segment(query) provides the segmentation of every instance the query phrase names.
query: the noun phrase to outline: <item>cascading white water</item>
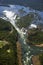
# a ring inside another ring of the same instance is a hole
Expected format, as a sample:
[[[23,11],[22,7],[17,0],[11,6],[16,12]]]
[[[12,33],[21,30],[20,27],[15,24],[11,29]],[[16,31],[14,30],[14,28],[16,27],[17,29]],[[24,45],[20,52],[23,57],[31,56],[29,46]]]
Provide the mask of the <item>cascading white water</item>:
[[[21,43],[23,52],[23,56],[22,60],[24,64],[25,65],[32,65],[32,63],[31,59],[33,55],[39,53],[38,50],[38,49],[34,48],[34,47],[33,45],[32,49],[30,45],[27,45],[26,41],[28,34],[27,35],[27,30],[23,31],[23,26],[21,29],[16,25],[17,19],[16,21],[16,16],[19,20],[21,16],[22,17],[25,16],[30,12],[36,12],[35,10],[31,10],[29,9],[31,8],[22,6],[16,5],[9,5],[9,7],[6,7],[0,6],[0,14],[1,12],[0,18],[7,20],[9,20],[9,21],[15,28],[20,36],[19,42],[20,40]],[[36,25],[32,23],[29,28],[36,27],[37,29],[37,25]],[[23,9],[26,13],[23,14],[18,11],[21,9]],[[35,53],[35,49],[37,50]],[[39,12],[37,13],[40,13],[41,16],[41,13]],[[18,18],[17,16],[18,14]],[[42,15],[42,17],[43,17],[43,16]],[[42,21],[42,23],[43,23],[43,22]]]

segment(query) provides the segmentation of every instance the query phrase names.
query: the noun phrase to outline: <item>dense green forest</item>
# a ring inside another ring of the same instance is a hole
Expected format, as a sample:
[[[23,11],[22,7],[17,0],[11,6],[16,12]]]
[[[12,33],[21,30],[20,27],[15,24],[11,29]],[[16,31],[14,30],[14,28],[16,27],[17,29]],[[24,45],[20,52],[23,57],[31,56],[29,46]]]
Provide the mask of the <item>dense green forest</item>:
[[[17,32],[11,24],[7,21],[0,19],[0,65],[18,65],[17,56],[17,52],[16,43],[18,39],[17,38],[17,34],[18,36]],[[11,33],[11,31],[12,31],[12,32]]]
[[[38,16],[37,15],[37,14],[32,12],[31,11],[28,15],[24,16],[17,20],[16,25],[20,28],[25,27],[23,28],[27,28],[30,24],[35,18],[34,15]]]
[[[28,35],[28,41],[33,44],[43,44],[43,32],[38,29],[31,29],[33,30],[29,30]]]
[[[41,65],[43,65],[43,53],[39,55],[39,59],[41,63]]]

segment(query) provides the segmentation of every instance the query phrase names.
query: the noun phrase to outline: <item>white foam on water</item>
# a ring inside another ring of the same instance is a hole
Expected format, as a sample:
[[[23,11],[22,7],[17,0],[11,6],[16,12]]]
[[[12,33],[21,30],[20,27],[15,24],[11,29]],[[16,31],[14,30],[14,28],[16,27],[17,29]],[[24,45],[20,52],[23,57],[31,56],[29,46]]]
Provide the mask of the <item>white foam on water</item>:
[[[9,7],[6,7],[0,6],[0,13],[4,14],[3,15],[2,17],[0,14],[0,18],[4,19],[5,20],[9,20],[10,22],[15,28],[20,35],[22,39],[23,38],[24,41],[23,42],[24,45],[26,45],[26,36],[25,36],[27,32],[26,29],[24,32],[23,30],[25,29],[21,28],[23,29],[19,29],[19,28],[16,24],[17,20],[16,19],[17,15],[20,16],[19,10],[22,9],[27,13],[22,15],[25,16],[26,15],[30,12],[35,12],[35,10],[30,10],[29,7],[27,7],[16,5],[9,5]],[[31,29],[32,27],[37,28],[37,25],[33,24],[30,24]],[[28,57],[30,58],[26,57],[27,62],[30,61],[32,56]],[[37,12],[41,14],[40,15],[43,19],[43,14],[42,16],[41,12]],[[30,50],[27,54],[26,52],[27,55],[30,54]],[[30,49],[30,46],[28,46],[28,49]],[[20,19],[20,17],[17,18]],[[25,61],[23,62],[25,63]],[[3,18],[3,16],[4,16],[4,17]],[[27,64],[25,64],[25,65],[26,65]]]

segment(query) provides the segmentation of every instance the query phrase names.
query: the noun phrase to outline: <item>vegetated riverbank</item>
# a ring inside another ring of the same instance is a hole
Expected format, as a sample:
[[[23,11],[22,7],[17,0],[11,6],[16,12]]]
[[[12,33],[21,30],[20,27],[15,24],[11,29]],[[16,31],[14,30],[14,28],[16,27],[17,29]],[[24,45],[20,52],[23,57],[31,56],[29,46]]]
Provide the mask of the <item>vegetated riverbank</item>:
[[[37,56],[33,56],[32,59],[33,65],[41,65],[39,58],[39,55],[35,55]]]
[[[43,65],[43,52],[42,54],[36,55],[32,57],[32,60],[34,65]]]
[[[28,41],[32,44],[36,46],[42,47],[43,45],[43,31],[42,31],[38,29],[31,29],[33,30],[29,30],[28,35]]]
[[[17,49],[16,45],[17,39],[17,32],[10,23],[7,21],[0,19],[0,42],[1,40],[0,45],[0,65],[2,64],[3,65],[7,65],[5,64],[10,65],[18,65],[17,56]],[[12,28],[13,28],[13,32],[11,34],[10,32]],[[4,43],[3,41],[9,42],[7,43],[9,44]]]
[[[21,45],[19,41],[18,40],[16,44],[17,46],[17,53],[18,63],[19,65],[23,65],[22,60],[22,52]]]

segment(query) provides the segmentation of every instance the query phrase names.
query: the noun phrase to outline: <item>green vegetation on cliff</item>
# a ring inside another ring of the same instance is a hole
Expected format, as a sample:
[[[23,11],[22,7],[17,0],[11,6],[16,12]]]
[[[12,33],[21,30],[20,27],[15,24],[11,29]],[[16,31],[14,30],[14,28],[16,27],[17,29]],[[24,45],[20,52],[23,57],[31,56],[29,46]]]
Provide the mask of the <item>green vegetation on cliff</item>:
[[[28,37],[28,41],[33,44],[37,44],[35,45],[39,44],[43,44],[43,32],[37,29],[31,29],[33,30],[29,30]]]
[[[29,26],[30,24],[34,19],[34,15],[35,15],[37,14],[32,12],[31,14],[31,11],[28,15],[24,16],[17,20],[16,25],[20,28],[24,27],[25,28]]]
[[[17,32],[9,22],[1,19],[0,19],[0,65],[18,65],[18,61],[17,61],[17,49],[16,49],[16,42],[17,42]],[[13,31],[11,32],[11,31]],[[13,30],[12,30],[13,29]]]
[[[41,65],[43,65],[43,53],[39,55],[39,59],[41,63]]]

